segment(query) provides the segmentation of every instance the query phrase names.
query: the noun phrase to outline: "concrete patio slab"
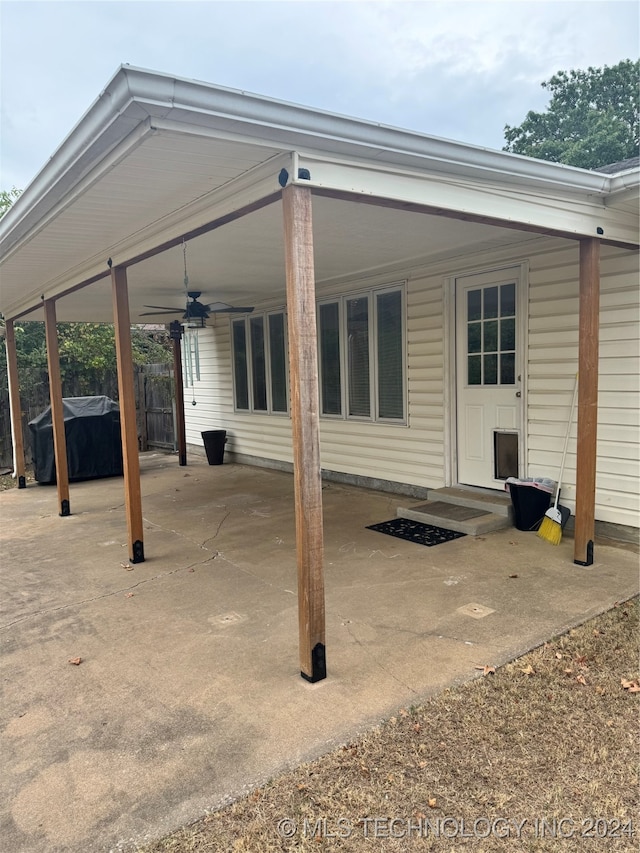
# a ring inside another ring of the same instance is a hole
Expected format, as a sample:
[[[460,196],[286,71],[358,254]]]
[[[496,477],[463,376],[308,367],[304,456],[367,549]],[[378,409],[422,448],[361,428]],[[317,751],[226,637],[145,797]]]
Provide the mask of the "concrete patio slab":
[[[477,675],[476,667],[502,663],[638,592],[638,558],[633,549],[598,544],[595,564],[587,569],[573,565],[570,539],[555,548],[534,535],[511,528],[475,538],[467,537],[429,548],[366,530],[366,525],[394,518],[400,496],[327,483],[324,491],[328,679],[312,686],[299,676],[293,480],[289,474],[233,464],[211,467],[195,455],[185,470],[172,455],[144,454],[141,459],[146,563],[129,566],[121,478],[71,484],[71,517],[57,517],[55,488],[37,486],[0,493],[0,540],[2,548],[2,808],[0,826],[3,848],[14,853],[124,850],[134,842],[157,837],[255,787],[282,771],[348,740],[401,707]]]

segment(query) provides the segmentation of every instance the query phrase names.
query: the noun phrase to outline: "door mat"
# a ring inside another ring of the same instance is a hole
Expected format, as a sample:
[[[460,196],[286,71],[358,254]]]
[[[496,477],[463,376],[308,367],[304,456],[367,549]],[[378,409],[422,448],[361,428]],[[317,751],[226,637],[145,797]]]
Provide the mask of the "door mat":
[[[465,536],[467,534],[404,518],[396,518],[389,521],[367,526],[369,529],[430,547]]]

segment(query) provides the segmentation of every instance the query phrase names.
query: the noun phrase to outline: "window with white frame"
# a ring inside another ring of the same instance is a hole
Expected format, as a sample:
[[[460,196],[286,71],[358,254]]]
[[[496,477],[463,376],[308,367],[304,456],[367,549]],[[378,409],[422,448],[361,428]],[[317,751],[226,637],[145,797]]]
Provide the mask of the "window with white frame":
[[[286,326],[284,312],[280,311],[250,316],[232,320],[232,338],[234,385],[234,404],[235,410],[286,414],[288,410],[288,391],[286,345]]]
[[[318,306],[318,335],[321,411],[323,416],[386,421],[405,421],[405,330],[404,285],[395,285],[321,302]]]

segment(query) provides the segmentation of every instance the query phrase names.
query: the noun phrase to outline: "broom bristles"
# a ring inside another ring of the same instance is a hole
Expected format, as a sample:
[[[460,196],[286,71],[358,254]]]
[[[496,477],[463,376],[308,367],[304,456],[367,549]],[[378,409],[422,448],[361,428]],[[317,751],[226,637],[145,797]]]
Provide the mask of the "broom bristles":
[[[557,521],[554,517],[550,517],[549,513],[545,515],[537,532],[537,536],[554,545],[559,545],[562,538],[562,528],[561,521]]]

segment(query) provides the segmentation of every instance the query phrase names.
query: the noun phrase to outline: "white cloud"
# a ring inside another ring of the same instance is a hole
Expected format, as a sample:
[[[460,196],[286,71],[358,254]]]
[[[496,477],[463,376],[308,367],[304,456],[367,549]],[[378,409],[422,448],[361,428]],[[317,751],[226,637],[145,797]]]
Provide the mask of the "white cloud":
[[[2,69],[2,187],[25,185],[82,115],[122,62],[242,89],[338,112],[499,148],[505,123],[518,124],[529,109],[542,109],[549,97],[539,84],[560,69],[612,64],[638,55],[638,6],[632,2],[481,2],[308,2],[185,2],[16,2],[0,1]]]

